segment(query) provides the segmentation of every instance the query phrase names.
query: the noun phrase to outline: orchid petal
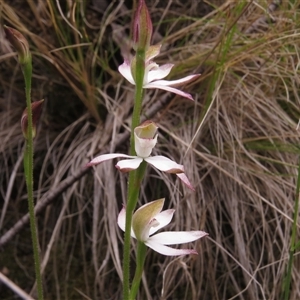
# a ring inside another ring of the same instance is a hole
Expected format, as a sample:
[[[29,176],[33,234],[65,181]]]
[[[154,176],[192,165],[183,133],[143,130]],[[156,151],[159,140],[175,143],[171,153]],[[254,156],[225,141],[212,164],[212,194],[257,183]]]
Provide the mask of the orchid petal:
[[[126,215],[126,211],[125,207],[123,207],[118,216],[118,220],[117,221],[118,225],[123,232],[125,232]],[[132,228],[131,226],[131,235],[133,238],[137,238],[136,237]]]
[[[156,215],[155,217],[156,221],[160,224],[155,227],[151,227],[149,233],[149,235],[151,235],[153,234],[170,223],[173,217],[173,215],[175,211],[174,209],[169,209],[164,211],[163,211]]]
[[[162,156],[154,156],[152,157],[144,158],[145,162],[146,161],[154,167],[161,171],[169,173],[183,173],[184,171],[184,169],[182,165],[178,164],[170,159],[166,157]]]
[[[195,189],[190,182],[185,174],[186,173],[178,173],[176,174],[187,187],[194,191],[195,191]]]
[[[123,172],[129,172],[129,171],[137,169],[143,160],[142,158],[134,156],[129,156],[127,157],[131,157],[131,159],[121,160],[116,164],[116,168]]]
[[[190,75],[180,79],[168,81],[169,80],[158,80],[152,83],[158,84],[162,86],[177,86],[185,83],[185,84],[192,81],[200,76],[200,74],[193,74],[195,75]],[[159,79],[158,77],[157,79]]]
[[[151,153],[157,142],[158,135],[157,135],[152,139],[142,139],[138,137],[135,134],[135,150],[137,155],[142,158],[146,158],[150,156]]]
[[[126,211],[125,207],[123,207],[118,216],[118,217],[117,221],[118,225],[123,232],[125,232],[126,215]]]
[[[121,74],[124,77],[132,84],[135,85],[135,82],[132,75],[131,70],[130,62],[126,60],[125,60],[123,64],[118,67],[118,69]]]
[[[195,250],[191,249],[176,249],[160,244],[153,242],[150,240],[144,243],[150,248],[159,253],[168,256],[176,256],[194,254],[198,254]]]
[[[150,240],[155,243],[167,245],[171,245],[180,244],[191,242],[201,238],[209,234],[203,231],[181,231],[175,232],[177,231],[173,231],[171,232],[162,232],[154,235],[149,238],[148,241],[150,241]]]
[[[155,89],[155,88],[164,90],[177,94],[181,96],[189,99],[193,101],[194,100],[192,96],[188,93],[186,93],[178,89],[171,87],[159,84],[160,81],[154,81],[154,82],[146,84],[143,88],[148,89]]]
[[[113,153],[111,154],[105,154],[98,156],[93,159],[87,164],[86,163],[86,167],[94,166],[99,164],[107,160],[108,160],[120,157],[123,158],[135,158],[135,156],[131,156],[124,154]]]
[[[166,77],[170,72],[174,65],[175,64],[165,64],[153,70],[149,70],[148,75],[147,83],[148,81],[149,83],[155,80],[159,80]]]

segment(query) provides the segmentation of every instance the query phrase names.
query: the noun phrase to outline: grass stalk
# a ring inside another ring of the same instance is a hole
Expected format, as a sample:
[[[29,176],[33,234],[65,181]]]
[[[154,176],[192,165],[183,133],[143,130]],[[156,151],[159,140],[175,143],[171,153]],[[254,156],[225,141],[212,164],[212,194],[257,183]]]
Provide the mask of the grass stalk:
[[[28,204],[30,220],[30,226],[34,258],[35,271],[37,286],[38,299],[41,300],[43,299],[43,295],[42,278],[40,266],[40,261],[36,220],[34,212],[33,185],[33,127],[32,118],[31,95],[31,89],[32,67],[31,58],[30,61],[26,63],[22,66],[23,74],[24,74],[25,86],[26,99],[28,118],[28,124],[26,144],[24,156],[24,163],[25,177],[27,189],[28,199]]]
[[[290,290],[291,283],[292,273],[294,258],[294,254],[297,247],[296,243],[297,227],[298,214],[299,206],[299,202],[300,180],[300,162],[299,160],[298,171],[297,182],[295,199],[294,210],[293,222],[291,236],[290,245],[289,256],[289,260],[288,262],[286,275],[283,282],[283,292],[284,296],[281,299],[288,300],[290,299]]]

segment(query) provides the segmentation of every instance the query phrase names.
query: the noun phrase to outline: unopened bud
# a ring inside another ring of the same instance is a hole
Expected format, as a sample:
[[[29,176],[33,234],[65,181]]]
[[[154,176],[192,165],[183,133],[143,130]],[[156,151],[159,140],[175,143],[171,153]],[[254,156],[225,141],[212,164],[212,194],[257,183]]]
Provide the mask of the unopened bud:
[[[31,58],[31,55],[28,42],[22,34],[18,31],[17,30],[7,26],[4,26],[4,30],[6,35],[6,37],[15,49],[18,54],[20,64],[24,64],[29,62]]]
[[[134,50],[141,49],[146,51],[149,48],[153,30],[152,23],[149,12],[144,0],[139,0],[138,6],[134,16],[133,23],[133,30],[132,28],[133,36],[133,46]]]
[[[33,102],[31,103],[32,115],[32,136],[33,138],[36,136],[36,132],[37,124],[39,120],[42,111],[42,107],[44,100],[44,99],[39,101]],[[23,134],[26,140],[27,138],[28,140],[28,109],[26,108],[23,113],[22,115],[21,122],[21,126]]]

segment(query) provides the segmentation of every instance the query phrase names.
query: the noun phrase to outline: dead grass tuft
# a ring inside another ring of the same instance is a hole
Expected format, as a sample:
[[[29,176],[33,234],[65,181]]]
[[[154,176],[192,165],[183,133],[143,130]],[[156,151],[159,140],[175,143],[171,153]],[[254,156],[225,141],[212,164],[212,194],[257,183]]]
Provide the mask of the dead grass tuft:
[[[154,151],[183,163],[187,174],[196,187],[196,193],[191,193],[173,176],[159,173],[149,168],[139,204],[166,196],[166,206],[176,208],[174,219],[167,230],[190,230],[203,229],[209,233],[209,238],[195,243],[198,257],[169,258],[163,257],[149,250],[139,299],[279,299],[286,268],[295,196],[299,147],[299,135],[296,129],[299,118],[299,54],[298,47],[300,40],[298,1],[285,1],[278,9],[265,13],[271,1],[239,1],[238,5],[230,1],[216,1],[196,2],[170,1],[163,6],[157,0],[150,5],[155,27],[154,42],[163,42],[163,49],[157,63],[176,62],[170,79],[198,72],[202,73],[201,79],[183,88],[195,95],[195,103],[158,91],[146,91],[145,109],[149,109],[160,100],[167,103],[153,118],[160,127],[159,145]],[[59,8],[55,1],[15,1],[3,1],[0,5],[1,22],[17,28],[29,39],[32,48],[34,66],[33,99],[47,99],[36,142],[35,167],[35,188],[37,202],[50,188],[55,189],[62,181],[78,171],[89,159],[110,143],[111,151],[126,152],[129,145],[125,143],[117,147],[116,134],[127,131],[132,105],[133,89],[116,70],[122,59],[120,53],[130,56],[127,37],[132,10],[123,1],[103,7],[97,5],[102,1],[68,1]],[[46,299],[71,299],[81,297],[88,299],[119,299],[121,294],[122,242],[123,236],[116,224],[117,215],[126,198],[127,176],[116,171],[112,164],[106,163],[80,179],[49,205],[39,218],[39,226]],[[20,117],[25,105],[22,76],[9,46],[1,34],[0,119],[1,186],[0,191],[3,202],[0,215],[1,236],[27,212],[26,193],[22,169],[23,140],[19,124]],[[0,265],[8,270],[8,277],[29,293],[34,283],[29,233],[27,228],[5,246]],[[300,276],[297,249],[291,291],[291,300],[300,298],[298,283]],[[13,293],[0,286],[6,300],[11,298]],[[254,23],[263,16],[264,23]]]

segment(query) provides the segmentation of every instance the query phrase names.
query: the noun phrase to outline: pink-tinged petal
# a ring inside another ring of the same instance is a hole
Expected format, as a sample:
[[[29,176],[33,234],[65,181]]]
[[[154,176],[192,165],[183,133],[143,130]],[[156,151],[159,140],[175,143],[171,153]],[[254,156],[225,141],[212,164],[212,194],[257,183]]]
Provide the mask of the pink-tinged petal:
[[[185,174],[186,173],[178,173],[176,174],[187,187],[194,191],[195,191],[195,189],[190,182]]]
[[[118,67],[118,69],[121,74],[124,77],[132,84],[135,85],[135,82],[132,75],[131,70],[130,62],[126,60],[125,60],[123,64]]]
[[[86,167],[94,166],[99,164],[105,161],[116,158],[133,158],[136,156],[131,156],[124,154],[112,153],[114,154],[106,154],[98,156],[90,161],[87,165],[86,163]]]
[[[152,151],[155,146],[157,142],[158,135],[154,136],[156,137],[152,139],[142,139],[138,137],[135,134],[135,150],[137,155],[142,158],[146,158],[150,156]]]
[[[116,164],[116,168],[123,172],[129,172],[129,171],[137,169],[143,160],[142,158],[133,156],[129,156],[127,157],[132,157],[132,159],[121,160]]]
[[[118,220],[117,221],[118,225],[123,232],[125,232],[125,228],[126,216],[126,211],[124,207],[123,207],[118,216]]]
[[[208,235],[206,232],[202,231],[181,231],[177,232],[173,231],[175,232],[162,232],[154,235],[149,238],[148,241],[150,240],[155,243],[167,245],[183,244],[184,243],[192,242],[203,237]]]
[[[177,94],[181,96],[189,99],[193,101],[194,100],[192,96],[188,93],[186,93],[178,89],[171,87],[163,85],[161,85],[158,83],[162,81],[155,81],[151,83],[149,83],[145,85],[144,86],[145,89],[155,89],[155,88],[164,90]]]
[[[149,70],[148,75],[147,82],[149,82],[149,83],[155,80],[159,80],[166,77],[170,72],[174,65],[175,64],[165,64],[153,70]]]
[[[162,156],[154,156],[152,157],[144,158],[145,162],[146,161],[154,167],[161,171],[169,173],[183,173],[184,171],[184,169],[182,165],[178,164],[170,159],[166,157]]]
[[[150,240],[145,243],[149,248],[150,248],[159,253],[163,255],[170,256],[191,255],[189,254],[198,254],[195,250],[191,249],[176,249],[160,244],[158,244]]]
[[[173,217],[173,215],[175,211],[174,209],[169,209],[164,211],[163,211],[156,215],[155,218],[158,223],[159,224],[155,227],[151,227],[149,233],[149,235],[151,235],[153,234],[170,223]]]
[[[125,207],[123,207],[118,216],[118,220],[117,221],[118,225],[123,232],[125,232],[125,228],[126,216],[126,211]],[[133,238],[137,238],[136,237],[131,227],[131,235]]]
[[[192,81],[200,76],[200,74],[193,74],[195,75],[190,75],[180,79],[168,81],[169,80],[159,80],[154,83],[161,85],[162,86],[176,86],[180,85],[185,84]]]

